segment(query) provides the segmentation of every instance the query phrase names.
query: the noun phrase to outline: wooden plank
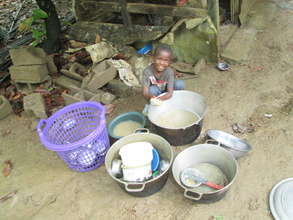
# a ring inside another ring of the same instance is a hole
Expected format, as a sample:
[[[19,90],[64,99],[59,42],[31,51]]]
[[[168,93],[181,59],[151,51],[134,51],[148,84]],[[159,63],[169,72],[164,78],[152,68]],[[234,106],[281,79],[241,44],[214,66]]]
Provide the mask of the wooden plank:
[[[121,8],[121,13],[123,20],[123,22],[125,26],[130,28],[132,27],[132,23],[131,18],[127,10],[127,4],[126,0],[118,0],[119,3]]]
[[[207,16],[207,10],[205,9],[200,8],[182,7],[166,5],[155,4],[133,3],[127,3],[127,10],[129,13],[150,14],[154,14],[164,16],[188,17],[200,17]],[[120,12],[121,10],[119,3],[115,2],[99,2],[91,0],[87,0],[89,1],[83,1],[81,4],[83,9],[83,13],[93,13],[95,9],[97,9],[110,12]]]

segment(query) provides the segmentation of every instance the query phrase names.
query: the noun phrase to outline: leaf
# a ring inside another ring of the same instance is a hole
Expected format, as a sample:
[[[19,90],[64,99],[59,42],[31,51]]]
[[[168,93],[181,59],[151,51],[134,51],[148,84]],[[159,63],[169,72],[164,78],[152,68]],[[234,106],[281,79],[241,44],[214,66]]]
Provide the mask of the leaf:
[[[36,9],[34,10],[33,11],[33,17],[36,19],[44,19],[48,18],[48,14],[44,11],[41,9]]]
[[[43,32],[35,30],[32,30],[33,36],[34,39],[39,40],[41,39],[44,34]]]
[[[26,19],[22,22],[19,24],[18,29],[20,32],[24,32],[30,30],[32,26],[33,20],[33,18],[29,18],[27,19]]]
[[[4,163],[4,167],[2,171],[4,177],[10,176],[8,175],[10,174],[13,167],[12,162],[10,160],[6,160]]]
[[[40,43],[36,40],[34,40],[30,45],[34,47],[35,47]]]

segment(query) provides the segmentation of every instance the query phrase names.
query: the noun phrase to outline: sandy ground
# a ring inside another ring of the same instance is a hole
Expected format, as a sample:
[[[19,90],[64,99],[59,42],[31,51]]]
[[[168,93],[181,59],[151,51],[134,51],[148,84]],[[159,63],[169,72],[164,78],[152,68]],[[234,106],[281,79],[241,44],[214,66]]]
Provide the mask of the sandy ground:
[[[293,11],[284,10],[277,7],[272,3],[258,4],[264,14],[249,25],[259,30],[247,62],[240,65],[233,65],[231,70],[227,72],[219,72],[212,66],[206,66],[198,78],[186,81],[187,89],[195,91],[201,94],[206,98],[209,110],[204,122],[202,136],[207,129],[218,129],[228,132],[232,132],[231,125],[235,123],[245,123],[249,122],[256,126],[256,130],[251,133],[243,134],[238,136],[246,139],[253,147],[253,151],[239,160],[239,175],[226,196],[217,203],[207,204],[195,203],[183,197],[183,193],[173,180],[171,174],[163,190],[149,197],[141,198],[132,197],[121,190],[118,186],[107,174],[104,165],[94,171],[86,173],[77,173],[68,169],[55,153],[47,150],[40,144],[37,133],[31,130],[31,123],[29,118],[10,116],[0,122],[0,158],[1,170],[4,161],[10,159],[14,166],[10,175],[6,178],[0,175],[0,197],[12,191],[17,190],[16,195],[12,198],[0,203],[0,219],[6,220],[47,219],[156,219],[196,219],[209,220],[216,216],[222,216],[224,220],[259,220],[272,219],[269,209],[268,200],[269,192],[276,183],[285,178],[292,177],[293,171],[293,134],[293,70],[292,66],[293,48]],[[141,96],[134,96],[123,100],[116,110],[115,114],[134,110],[141,111],[144,101]],[[173,149],[178,153],[186,147],[178,147]],[[271,119],[264,117],[265,112],[273,115]],[[200,139],[194,143],[200,143]]]

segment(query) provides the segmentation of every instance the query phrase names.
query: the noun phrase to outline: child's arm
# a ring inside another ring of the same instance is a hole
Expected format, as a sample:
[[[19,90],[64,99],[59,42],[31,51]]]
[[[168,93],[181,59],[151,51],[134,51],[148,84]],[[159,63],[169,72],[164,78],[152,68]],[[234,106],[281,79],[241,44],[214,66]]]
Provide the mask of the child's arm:
[[[154,98],[154,96],[151,96],[149,93],[149,88],[146,86],[144,86],[143,89],[143,96],[148,100],[152,98]]]
[[[172,97],[173,93],[173,87],[169,87],[166,94],[158,97],[157,98],[161,100],[166,100]]]

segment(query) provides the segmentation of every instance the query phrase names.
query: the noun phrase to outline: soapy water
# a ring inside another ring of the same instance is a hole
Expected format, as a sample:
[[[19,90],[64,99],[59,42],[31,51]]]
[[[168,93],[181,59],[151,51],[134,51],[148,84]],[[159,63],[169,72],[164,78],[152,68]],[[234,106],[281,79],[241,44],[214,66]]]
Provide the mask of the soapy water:
[[[118,124],[114,127],[113,132],[114,136],[122,137],[125,136],[129,135],[135,132],[137,129],[142,127],[141,124],[135,121],[129,120],[122,122]]]
[[[180,128],[184,128],[190,126],[194,124],[198,121],[199,117],[195,114],[189,111],[185,110],[178,109],[176,110],[170,111],[163,114],[161,114],[153,120],[153,123],[161,127],[168,128],[176,129]]]

